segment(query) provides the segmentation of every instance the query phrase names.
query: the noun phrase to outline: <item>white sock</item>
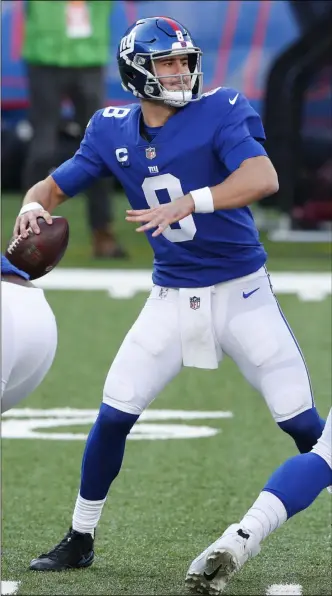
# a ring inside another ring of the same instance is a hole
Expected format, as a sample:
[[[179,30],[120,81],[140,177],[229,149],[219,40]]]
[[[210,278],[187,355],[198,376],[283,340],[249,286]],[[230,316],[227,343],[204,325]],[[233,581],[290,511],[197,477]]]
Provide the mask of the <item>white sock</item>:
[[[72,528],[77,531],[83,533],[90,533],[94,538],[94,531],[99,521],[106,498],[102,500],[94,501],[87,500],[83,498],[78,494],[74,510],[72,522]]]
[[[262,491],[257,499],[247,513],[243,518],[240,523],[244,530],[246,529],[258,537],[260,542],[266,538],[271,533],[283,524],[287,519],[287,513],[282,501],[273,494],[267,491]]]

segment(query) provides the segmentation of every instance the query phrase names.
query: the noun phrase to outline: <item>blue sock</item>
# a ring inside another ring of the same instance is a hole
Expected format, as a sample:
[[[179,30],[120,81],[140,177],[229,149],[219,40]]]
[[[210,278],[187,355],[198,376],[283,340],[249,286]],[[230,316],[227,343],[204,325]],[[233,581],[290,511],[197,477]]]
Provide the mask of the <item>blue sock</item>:
[[[80,494],[84,499],[91,500],[101,500],[105,498],[112,482],[119,473],[122,463],[127,435],[137,420],[139,416],[120,411],[102,402],[98,416],[88,436],[82,462]]]
[[[293,438],[297,446],[300,453],[308,453],[314,447],[321,435],[326,421],[320,418],[315,407],[312,408],[286,421],[278,423],[279,427]]]
[[[314,453],[305,453],[291,458],[281,465],[272,475],[265,486],[263,490],[270,492],[281,500],[287,512],[288,518],[305,509],[313,502],[322,490],[332,484],[332,470],[322,457]]]

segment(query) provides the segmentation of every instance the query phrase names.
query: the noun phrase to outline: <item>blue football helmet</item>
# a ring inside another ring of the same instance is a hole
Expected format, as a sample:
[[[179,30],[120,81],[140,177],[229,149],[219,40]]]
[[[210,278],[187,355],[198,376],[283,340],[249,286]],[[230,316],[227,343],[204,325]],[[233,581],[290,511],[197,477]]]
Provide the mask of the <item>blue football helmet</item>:
[[[139,20],[127,30],[119,45],[117,55],[118,65],[123,88],[137,97],[152,100],[160,100],[169,105],[181,107],[192,101],[201,99],[203,80],[203,73],[201,69],[201,60],[202,52],[195,44],[188,30],[178,22],[168,17],[151,17]],[[181,74],[160,76],[156,75],[155,61],[166,56],[173,56],[187,54],[190,74]],[[179,89],[172,91],[165,88],[162,83],[162,78],[171,78],[179,77]],[[187,82],[189,75],[191,80],[190,89]]]

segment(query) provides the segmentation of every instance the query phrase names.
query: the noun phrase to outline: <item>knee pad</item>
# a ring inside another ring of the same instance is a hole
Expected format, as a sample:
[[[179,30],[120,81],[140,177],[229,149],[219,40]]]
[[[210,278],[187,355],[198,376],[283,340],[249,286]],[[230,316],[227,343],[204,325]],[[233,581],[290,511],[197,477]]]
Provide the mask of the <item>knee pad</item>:
[[[301,454],[302,453],[309,452],[317,442],[322,433],[325,423],[325,421],[320,418],[315,407],[311,408],[292,418],[282,422],[278,422],[279,427],[293,438]]]
[[[261,382],[261,389],[270,410],[274,418],[277,423],[286,421],[295,417],[301,413],[306,411],[313,406],[313,400],[310,383],[305,367],[299,365],[298,361],[289,361],[269,369],[262,371]]]
[[[142,361],[140,353],[135,350],[131,350],[132,344],[127,343],[123,352],[120,351],[111,366],[106,379],[103,391],[103,402],[117,410],[139,416],[151,402],[158,392],[158,382],[156,374],[154,371],[145,370],[145,362],[143,358],[144,365],[139,365]],[[128,361],[126,356],[132,357],[132,360]]]
[[[130,379],[126,379],[124,375],[119,375],[118,373],[111,370],[106,380],[103,393],[103,403],[107,404],[108,406],[117,410],[139,416],[143,411],[145,407],[145,399],[139,395],[137,389],[134,384]]]

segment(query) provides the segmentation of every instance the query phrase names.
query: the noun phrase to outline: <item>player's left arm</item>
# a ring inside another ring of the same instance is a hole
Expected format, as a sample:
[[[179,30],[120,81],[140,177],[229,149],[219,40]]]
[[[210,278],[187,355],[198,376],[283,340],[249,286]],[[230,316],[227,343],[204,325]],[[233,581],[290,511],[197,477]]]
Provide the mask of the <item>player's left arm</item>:
[[[265,135],[261,119],[243,95],[233,93],[227,100],[236,98],[234,103],[227,102],[228,112],[216,131],[213,142],[214,150],[217,154],[221,163],[228,169],[229,175],[224,181],[212,187],[206,187],[194,190],[175,201],[146,210],[128,210],[126,220],[132,222],[138,222],[142,224],[136,231],[141,232],[156,228],[152,235],[157,236],[163,232],[170,224],[179,221],[194,212],[201,213],[240,208],[271,195],[277,192],[279,187],[277,174],[262,144],[265,139]]]
[[[225,118],[217,130],[214,139],[214,147],[219,159],[229,172],[229,176],[221,183],[210,188],[214,210],[241,208],[277,192],[279,187],[277,173],[262,144],[265,140],[265,133],[260,117],[242,94],[237,93],[227,98],[229,111]],[[198,192],[198,206],[200,201]]]
[[[157,227],[151,236],[155,237],[162,233],[170,224],[178,221],[193,213],[206,213],[218,210],[226,210],[244,207],[267,196],[274,194],[278,189],[278,178],[272,163],[267,156],[256,156],[242,161],[239,167],[223,182],[213,187],[207,187],[193,191],[174,201],[157,207],[141,210],[127,210],[126,220],[130,222],[137,222],[143,224],[135,231],[143,232]]]
[[[262,156],[247,157],[242,161],[238,168],[233,171],[222,183],[210,188],[213,202],[213,210],[220,210],[240,208],[249,205],[254,202],[276,193],[279,189],[278,178],[276,171],[271,161],[267,156],[261,155]]]

